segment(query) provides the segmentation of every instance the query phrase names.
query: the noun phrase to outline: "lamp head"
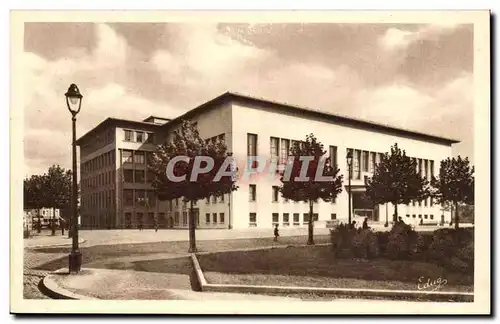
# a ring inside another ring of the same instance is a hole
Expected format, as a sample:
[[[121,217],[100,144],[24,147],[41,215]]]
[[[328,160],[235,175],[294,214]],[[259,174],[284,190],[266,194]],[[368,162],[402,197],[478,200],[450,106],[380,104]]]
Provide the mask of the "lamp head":
[[[67,92],[65,93],[67,105],[71,113],[75,114],[79,112],[81,107],[81,101],[83,96],[81,94],[77,85],[73,83],[69,87]]]

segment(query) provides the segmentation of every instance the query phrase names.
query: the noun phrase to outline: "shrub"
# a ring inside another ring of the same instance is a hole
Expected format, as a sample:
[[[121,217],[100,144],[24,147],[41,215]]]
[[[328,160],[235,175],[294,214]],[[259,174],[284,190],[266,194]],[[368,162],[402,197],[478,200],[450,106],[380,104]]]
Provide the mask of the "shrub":
[[[369,229],[361,229],[352,237],[351,248],[352,252],[354,256],[367,259],[372,258],[377,258],[380,254],[377,237],[375,233]]]
[[[417,252],[417,234],[410,226],[403,223],[395,223],[391,229],[389,233],[386,254],[388,258],[393,259],[408,259]]]

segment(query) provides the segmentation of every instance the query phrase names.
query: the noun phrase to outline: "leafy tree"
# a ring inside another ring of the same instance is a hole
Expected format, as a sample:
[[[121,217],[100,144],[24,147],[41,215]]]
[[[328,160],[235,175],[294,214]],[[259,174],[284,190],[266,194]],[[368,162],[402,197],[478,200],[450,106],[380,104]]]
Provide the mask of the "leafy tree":
[[[46,198],[46,205],[52,207],[53,213],[52,221],[51,223],[52,235],[55,235],[55,209],[63,210],[64,209],[71,205],[72,189],[72,175],[71,170],[66,170],[58,165],[52,165],[44,176],[45,179],[43,189],[44,187]]]
[[[393,221],[396,222],[398,218],[398,212],[397,208],[398,204],[409,204],[411,201],[425,199],[428,195],[428,183],[425,178],[420,176],[417,169],[417,165],[415,160],[407,156],[405,150],[401,150],[396,143],[391,149],[391,153],[385,153],[382,157],[380,163],[376,165],[373,176],[366,181],[366,195],[370,200],[376,204],[392,203],[394,207]]]
[[[326,152],[323,148],[323,144],[319,142],[313,134],[306,135],[306,141],[301,143],[296,142],[291,149],[289,160],[285,171],[281,179],[282,184],[279,189],[283,197],[295,201],[309,202],[308,245],[314,245],[313,232],[313,203],[321,199],[326,202],[334,200],[342,190],[343,175],[339,175],[339,168],[331,165],[330,158],[323,157]],[[321,176],[330,179],[320,179]]]
[[[37,232],[40,233],[41,231],[41,224],[40,213],[39,209],[43,208],[46,200],[45,195],[44,186],[45,180],[44,176],[36,175],[32,175],[30,178],[24,179],[23,185],[23,189],[24,209],[36,209],[38,217],[37,224]]]
[[[230,160],[226,145],[220,142],[216,143],[207,142],[200,136],[197,128],[191,121],[183,120],[179,130],[173,133],[173,139],[164,144],[159,145],[150,162],[149,168],[155,175],[155,179],[152,184],[157,193],[158,199],[163,201],[181,198],[186,202],[190,202],[189,223],[189,252],[196,252],[194,208],[194,203],[199,200],[232,192],[237,189],[234,182],[234,178],[228,175],[217,178],[218,170],[230,171]],[[197,174],[194,170],[200,168],[208,170],[206,172]],[[213,162],[213,167],[209,168],[209,163],[205,159],[211,158]],[[175,182],[172,176],[185,178]],[[180,161],[179,157],[187,157],[187,160]],[[176,164],[169,163],[176,158]],[[169,169],[169,165],[174,167]],[[196,166],[201,160],[200,164]]]
[[[433,191],[433,197],[438,203],[445,204],[451,204],[454,206],[455,216],[455,228],[459,228],[459,204],[474,204],[474,166],[471,166],[467,156],[464,160],[459,156],[456,158],[449,158],[442,160],[440,164],[439,177],[431,180]]]

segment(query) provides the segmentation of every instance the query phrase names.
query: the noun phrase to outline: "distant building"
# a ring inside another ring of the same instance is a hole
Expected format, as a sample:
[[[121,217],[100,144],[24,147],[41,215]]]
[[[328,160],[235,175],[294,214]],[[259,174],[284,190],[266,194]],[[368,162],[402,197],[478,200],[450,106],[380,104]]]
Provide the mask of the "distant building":
[[[142,121],[136,121],[108,118],[79,139],[80,153],[82,228],[135,228],[141,223],[146,227],[152,227],[157,216],[161,227],[188,228],[188,207],[180,199],[158,203],[151,186],[154,176],[147,171],[147,164],[157,145],[171,138],[174,131],[179,128],[181,119],[189,119],[196,123],[201,136],[209,141],[224,141],[237,162],[248,161],[248,156],[265,156],[268,160],[285,161],[294,142],[304,140],[307,134],[314,133],[344,177],[343,191],[333,203],[318,202],[314,207],[314,220],[323,225],[330,220],[346,222],[348,217],[347,168],[345,157],[348,151],[353,153],[353,161],[351,206],[354,218],[369,217],[372,222],[385,222],[386,216],[391,222],[394,208],[391,204],[375,205],[364,197],[366,177],[371,177],[382,156],[396,141],[416,162],[418,172],[428,179],[437,174],[440,161],[451,156],[451,146],[459,141],[398,128],[233,93],[226,93],[195,108],[172,120],[151,116]],[[284,227],[306,227],[308,222],[308,205],[283,199],[278,192],[281,180],[264,177],[247,182],[238,181],[239,189],[233,193],[197,202],[195,209],[198,228],[240,228],[257,227],[270,228],[277,223]],[[429,199],[398,206],[398,213],[406,223],[449,222],[451,215]]]
[[[54,220],[56,226],[59,226],[61,218],[60,211],[59,209],[48,208],[44,207],[44,208],[37,209],[33,209],[29,210],[32,219],[33,225],[36,229],[36,225],[40,219],[40,221],[42,228],[50,228],[51,221]],[[25,213],[26,215],[26,210]]]

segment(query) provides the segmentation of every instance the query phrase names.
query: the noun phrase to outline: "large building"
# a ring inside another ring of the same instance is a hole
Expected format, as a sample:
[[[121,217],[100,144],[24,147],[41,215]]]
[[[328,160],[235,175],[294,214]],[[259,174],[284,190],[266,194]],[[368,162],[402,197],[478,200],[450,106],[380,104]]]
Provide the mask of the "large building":
[[[352,211],[355,216],[368,216],[372,221],[379,222],[391,221],[394,205],[374,205],[364,198],[365,177],[370,177],[382,153],[390,151],[390,146],[396,143],[415,159],[421,174],[429,178],[437,173],[440,161],[451,156],[451,147],[457,140],[430,135],[285,104],[228,92],[171,120],[152,116],[142,121],[136,121],[108,118],[79,139],[80,153],[81,212],[83,228],[135,228],[141,223],[146,227],[152,227],[156,217],[163,228],[188,228],[188,207],[181,199],[165,202],[158,202],[151,186],[153,178],[147,169],[148,161],[157,144],[164,143],[180,125],[180,120],[189,119],[196,123],[201,136],[207,140],[224,141],[236,161],[247,161],[248,156],[262,156],[270,160],[285,160],[293,142],[303,140],[307,134],[312,133],[321,141],[344,176],[344,189],[334,202],[328,203],[320,201],[314,207],[315,226],[320,226],[333,218],[344,222],[348,216],[347,172],[346,153],[351,150],[354,158],[351,191]],[[223,197],[214,197],[196,203],[197,223],[199,228],[230,228],[271,227],[274,223],[283,226],[308,226],[308,204],[284,200],[278,193],[279,179],[266,176],[252,176],[238,180],[238,190]],[[451,214],[427,199],[406,205],[398,205],[398,213],[408,223],[431,223],[450,222]]]

